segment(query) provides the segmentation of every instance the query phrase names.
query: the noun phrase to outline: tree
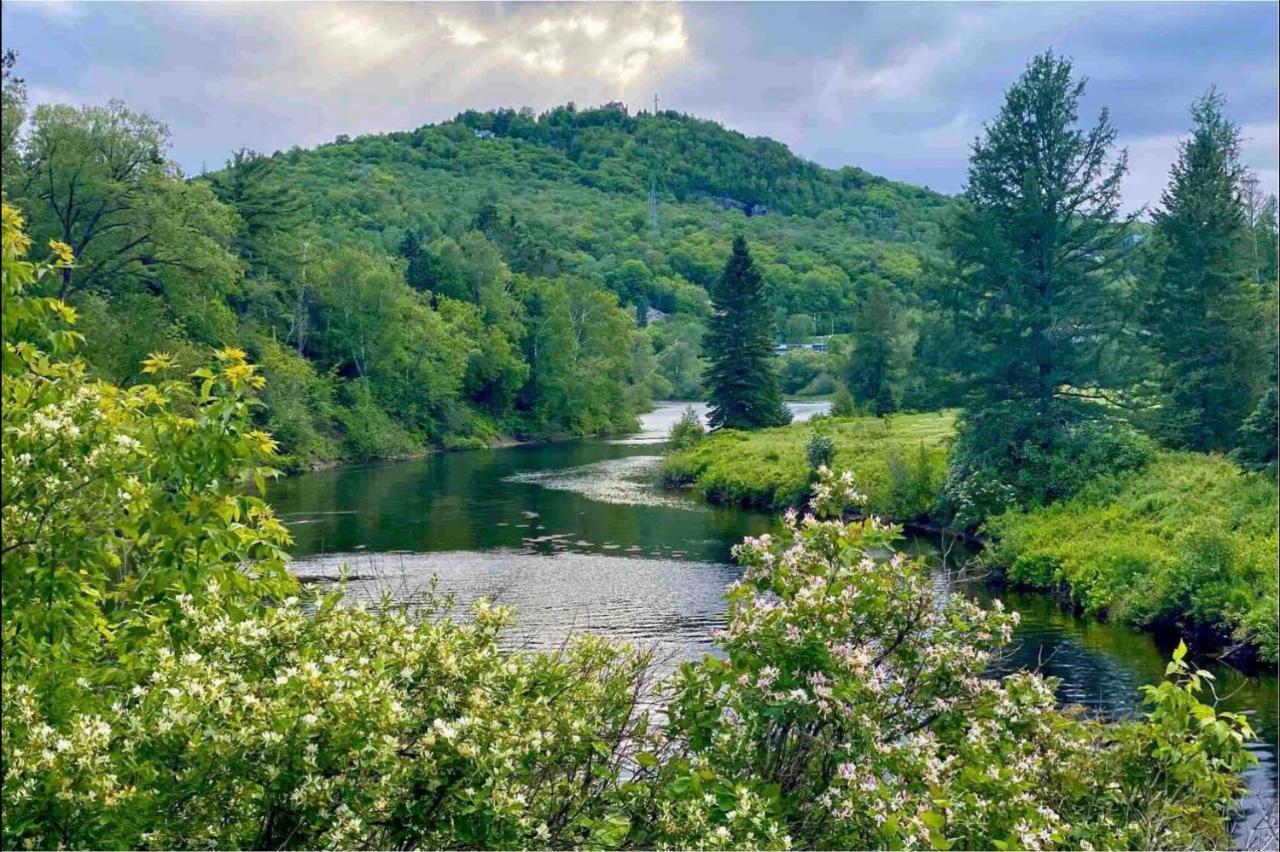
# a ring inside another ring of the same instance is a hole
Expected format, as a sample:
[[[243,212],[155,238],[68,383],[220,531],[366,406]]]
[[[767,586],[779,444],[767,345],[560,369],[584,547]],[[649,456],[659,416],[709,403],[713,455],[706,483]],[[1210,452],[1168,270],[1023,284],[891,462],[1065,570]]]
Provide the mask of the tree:
[[[853,347],[847,366],[846,385],[859,403],[873,403],[877,414],[896,411],[896,391],[910,354],[909,342],[904,340],[904,324],[892,292],[887,284],[881,281],[873,281],[856,309],[853,321]]]
[[[3,178],[5,187],[9,186],[11,167],[18,164],[18,135],[26,116],[27,100],[25,81],[12,73],[18,59],[15,50],[7,49],[0,58],[0,146],[0,152],[4,166]]]
[[[1148,325],[1161,368],[1162,406],[1159,423],[1170,441],[1195,450],[1227,449],[1234,445],[1237,429],[1256,403],[1268,371],[1265,326],[1259,289],[1252,281],[1255,271],[1242,179],[1246,176],[1239,161],[1240,129],[1223,114],[1223,97],[1212,89],[1192,105],[1192,135],[1180,145],[1180,153],[1154,219],[1160,259],[1148,309]]]
[[[1277,407],[1278,403],[1277,391],[1273,383],[1259,402],[1257,406],[1240,427],[1240,444],[1231,452],[1231,457],[1245,469],[1267,471],[1274,477],[1277,469],[1278,431]]]
[[[792,419],[782,400],[777,377],[772,364],[774,341],[773,323],[762,277],[754,265],[744,237],[740,235],[734,239],[731,256],[712,292],[713,314],[709,321],[704,347],[711,361],[707,374],[710,396],[709,425],[713,428],[752,429],[786,424]]]
[[[250,274],[286,278],[297,268],[302,242],[298,234],[304,223],[307,204],[301,194],[278,175],[280,159],[265,156],[250,149],[239,149],[233,153],[224,170],[213,176],[209,181],[221,201],[234,207],[241,219],[235,243],[235,250],[245,262]]]
[[[71,246],[80,262],[76,269],[62,269],[59,297],[65,298],[75,292],[118,277],[144,273],[148,267],[176,261],[158,252],[152,235],[164,219],[154,203],[158,184],[177,175],[162,154],[168,143],[168,128],[146,114],[132,111],[117,100],[107,106],[75,108],[64,105],[41,105],[34,110],[22,164],[23,183],[13,191],[30,208],[33,235],[56,238]]]
[[[1097,367],[1119,335],[1117,312],[1108,308],[1107,280],[1121,255],[1127,221],[1116,222],[1127,155],[1109,157],[1116,135],[1105,108],[1091,130],[1076,128],[1078,106],[1086,84],[1072,77],[1072,63],[1048,52],[1033,59],[1020,79],[1008,90],[1001,112],[973,147],[963,206],[946,238],[954,261],[954,286],[948,290],[947,304],[973,353],[964,425],[953,461],[952,479],[963,480],[982,470],[995,474],[997,481],[1028,473],[1031,493],[1017,493],[1017,500],[1053,499],[1052,486],[1027,468],[1048,461],[1076,423],[1099,416],[1102,408],[1079,399],[1108,389],[1110,378]]]

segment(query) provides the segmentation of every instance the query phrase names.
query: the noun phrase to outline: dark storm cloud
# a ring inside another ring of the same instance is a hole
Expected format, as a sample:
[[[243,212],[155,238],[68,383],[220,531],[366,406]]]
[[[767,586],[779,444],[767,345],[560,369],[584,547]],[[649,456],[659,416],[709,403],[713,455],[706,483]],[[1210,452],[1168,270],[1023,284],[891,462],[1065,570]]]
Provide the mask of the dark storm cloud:
[[[1126,194],[1133,207],[1156,200],[1187,123],[1187,106],[1211,84],[1218,84],[1247,137],[1245,159],[1272,192],[1277,186],[1277,6],[1272,3],[816,4],[553,5],[261,4],[257,5],[4,3],[4,46],[16,47],[35,98],[100,101],[115,95],[161,116],[174,127],[174,155],[189,169],[220,163],[231,148],[246,145],[267,150],[323,142],[338,134],[402,129],[446,118],[463,109],[529,105],[539,110],[570,99],[586,105],[620,97],[637,106],[658,93],[663,106],[714,118],[747,133],[774,136],[805,156],[829,166],[852,164],[892,177],[955,192],[963,182],[968,146],[1031,55],[1052,46],[1091,79],[1082,117],[1090,122],[1106,104],[1132,157]]]

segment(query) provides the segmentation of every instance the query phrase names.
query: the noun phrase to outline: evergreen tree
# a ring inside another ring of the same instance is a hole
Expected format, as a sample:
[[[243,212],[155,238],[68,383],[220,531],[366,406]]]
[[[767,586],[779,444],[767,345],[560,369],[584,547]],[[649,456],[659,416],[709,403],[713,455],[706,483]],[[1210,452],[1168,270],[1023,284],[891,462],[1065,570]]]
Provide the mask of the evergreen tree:
[[[1274,384],[1264,395],[1255,409],[1240,427],[1240,443],[1230,456],[1241,466],[1250,470],[1266,471],[1274,477],[1277,470],[1277,458],[1278,424],[1277,411],[1278,399]]]
[[[781,425],[790,422],[790,414],[782,401],[778,379],[772,364],[774,341],[773,321],[762,278],[749,253],[745,239],[739,235],[733,242],[732,253],[721,277],[711,291],[713,314],[709,321],[704,348],[710,359],[706,380],[710,390],[708,423],[713,428],[749,429]]]
[[[1253,280],[1252,241],[1242,194],[1243,169],[1239,162],[1240,129],[1223,115],[1223,98],[1212,90],[1192,105],[1192,136],[1183,142],[1155,221],[1160,261],[1148,310],[1149,331],[1161,366],[1160,383],[1163,396],[1160,423],[1169,440],[1198,451],[1233,447],[1238,427],[1257,402],[1268,374],[1266,337],[1261,295]]]
[[[234,150],[225,170],[209,178],[209,183],[221,201],[234,207],[239,217],[239,226],[234,248],[246,264],[251,276],[289,279],[298,267],[302,241],[299,234],[306,224],[307,203],[299,191],[279,176],[281,161],[249,149]]]
[[[859,303],[854,316],[852,328],[854,347],[849,359],[847,370],[847,386],[859,403],[873,404],[877,410],[887,405],[887,411],[896,410],[894,385],[900,381],[910,350],[905,348],[903,323],[889,286],[881,281],[874,281]]]
[[[1100,414],[1102,409],[1079,398],[1107,389],[1104,380],[1117,381],[1098,368],[1119,332],[1116,322],[1123,314],[1108,305],[1106,282],[1120,260],[1127,222],[1117,220],[1127,156],[1110,157],[1116,134],[1105,109],[1091,129],[1077,127],[1078,107],[1086,82],[1073,78],[1071,62],[1048,52],[1034,58],[1021,78],[1008,91],[1000,113],[973,147],[963,205],[947,236],[954,263],[955,282],[944,294],[956,327],[972,350],[964,424],[953,459],[950,487],[979,475],[1013,489],[1010,497],[1022,502],[1039,502],[1060,496],[1045,471],[1078,424]]]

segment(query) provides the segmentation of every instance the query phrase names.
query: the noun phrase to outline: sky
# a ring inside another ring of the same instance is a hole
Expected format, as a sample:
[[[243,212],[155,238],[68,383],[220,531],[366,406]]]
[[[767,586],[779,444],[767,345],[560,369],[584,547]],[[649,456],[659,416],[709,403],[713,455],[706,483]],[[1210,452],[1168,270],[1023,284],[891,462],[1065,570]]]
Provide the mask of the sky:
[[[571,100],[583,107],[621,99],[633,109],[661,107],[713,119],[745,134],[774,137],[799,155],[830,167],[850,166],[949,193],[962,189],[970,145],[1032,55],[1050,48],[1070,58],[1089,81],[1080,118],[1090,124],[1106,106],[1131,159],[1124,199],[1131,209],[1157,204],[1194,99],[1216,84],[1245,137],[1242,157],[1269,193],[1280,189],[1277,34],[1279,4],[1257,3],[611,3],[99,3],[4,0],[2,45],[19,52],[18,69],[34,102],[101,103],[116,97],[167,122],[172,132],[171,156],[189,173],[221,166],[233,149],[247,147],[266,152],[328,142],[337,136],[403,130],[449,119],[462,110],[528,106],[539,111]]]

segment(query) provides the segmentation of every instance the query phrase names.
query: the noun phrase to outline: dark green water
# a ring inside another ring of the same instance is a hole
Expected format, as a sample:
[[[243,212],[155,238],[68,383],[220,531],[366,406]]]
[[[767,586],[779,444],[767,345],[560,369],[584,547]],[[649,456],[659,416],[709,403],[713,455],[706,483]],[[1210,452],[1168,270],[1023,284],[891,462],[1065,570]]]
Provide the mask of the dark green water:
[[[287,479],[272,486],[268,496],[295,537],[295,571],[305,578],[330,581],[347,572],[349,595],[376,597],[388,592],[408,601],[424,600],[435,584],[464,603],[481,594],[517,606],[519,614],[512,645],[549,648],[575,630],[601,633],[655,647],[667,659],[696,656],[713,650],[708,634],[723,621],[721,592],[739,573],[730,560],[730,547],[744,536],[777,529],[777,520],[759,513],[709,506],[685,495],[663,492],[653,484],[662,434],[681,409],[665,405],[646,418],[646,432],[625,442],[583,441],[439,455],[420,460],[343,467]],[[1005,603],[1023,614],[1010,667],[1036,669],[1060,679],[1059,697],[1116,716],[1135,711],[1139,685],[1160,679],[1169,653],[1148,636],[1125,627],[1079,619],[1045,596],[1001,593]],[[1260,762],[1245,775],[1251,791],[1236,832],[1241,844],[1274,849],[1277,841],[1269,829],[1252,830],[1268,811],[1274,820],[1277,783],[1277,685],[1274,676],[1248,678],[1224,666],[1206,666],[1216,673],[1224,707],[1247,712],[1260,737],[1249,746]],[[986,599],[994,594],[980,585],[966,585],[965,592]],[[911,547],[928,551],[931,542],[916,538]]]

